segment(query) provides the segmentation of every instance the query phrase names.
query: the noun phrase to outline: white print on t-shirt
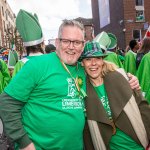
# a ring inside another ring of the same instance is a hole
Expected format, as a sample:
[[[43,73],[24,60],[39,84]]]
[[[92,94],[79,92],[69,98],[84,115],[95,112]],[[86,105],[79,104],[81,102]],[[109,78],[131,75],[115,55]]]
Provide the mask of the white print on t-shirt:
[[[68,98],[62,99],[62,109],[82,109],[82,103],[80,98],[82,98],[78,95],[78,98],[77,95],[78,93],[76,87],[74,80],[71,78],[67,78],[68,86],[68,95],[67,93]]]
[[[76,93],[76,88],[74,80],[71,78],[67,78],[68,86],[68,95],[67,96],[74,98],[76,97],[77,91]]]
[[[80,99],[63,99],[62,102],[62,109],[82,109],[82,104]]]

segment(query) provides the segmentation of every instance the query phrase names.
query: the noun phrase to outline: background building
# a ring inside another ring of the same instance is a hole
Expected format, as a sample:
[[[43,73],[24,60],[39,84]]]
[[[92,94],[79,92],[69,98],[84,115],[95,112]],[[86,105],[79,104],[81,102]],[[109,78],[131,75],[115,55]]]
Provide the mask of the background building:
[[[110,32],[114,33],[117,37],[118,39],[118,43],[119,47],[124,48],[126,47],[131,39],[135,39],[140,40],[144,37],[146,31],[150,23],[150,0],[91,0],[92,6],[93,21],[94,27],[94,31],[95,35],[96,35],[102,31]]]
[[[93,19],[89,18],[84,18],[80,17],[75,19],[77,21],[78,21],[84,25],[85,33],[85,40],[87,41],[91,41],[93,38],[94,31],[93,26]]]
[[[11,43],[12,40],[14,35],[15,29],[15,16],[9,5],[6,0],[0,0],[0,46],[6,47],[10,47]]]
[[[79,17],[74,20],[78,21],[83,24],[85,31],[85,41],[91,41],[93,39],[94,35],[94,34],[93,19],[89,18],[85,18]],[[48,44],[52,44],[55,45],[55,39],[49,39],[48,42]]]

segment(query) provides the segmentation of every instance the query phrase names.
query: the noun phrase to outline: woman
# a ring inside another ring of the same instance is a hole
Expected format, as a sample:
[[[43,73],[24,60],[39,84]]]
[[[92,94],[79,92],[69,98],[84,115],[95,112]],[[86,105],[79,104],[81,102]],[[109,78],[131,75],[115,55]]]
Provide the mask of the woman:
[[[144,55],[148,53],[150,50],[150,38],[149,37],[145,38],[142,42],[142,44],[140,49],[137,53],[136,60],[136,68],[137,70],[139,66],[142,59]]]
[[[126,75],[124,71],[124,77],[117,69],[115,65],[107,62],[102,59],[108,54],[101,53],[102,51],[97,43],[88,42],[85,46],[84,51],[81,58],[82,60],[82,65],[84,66],[88,76],[87,79],[87,92],[88,96],[85,101],[85,104],[87,116],[87,123],[85,127],[84,134],[85,149],[88,150],[133,150],[131,149],[141,150],[148,149],[149,142],[150,138],[150,119],[149,115],[150,111],[150,108],[146,102],[141,95],[140,91],[132,91],[128,82],[125,77]]]

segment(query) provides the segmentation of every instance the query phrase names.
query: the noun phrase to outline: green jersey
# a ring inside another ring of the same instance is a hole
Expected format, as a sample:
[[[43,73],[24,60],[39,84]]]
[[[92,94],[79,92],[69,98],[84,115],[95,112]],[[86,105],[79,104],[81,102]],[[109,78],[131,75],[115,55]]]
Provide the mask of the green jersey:
[[[103,59],[109,62],[111,62],[115,64],[120,68],[123,68],[123,65],[118,56],[115,52],[108,51],[108,56]]]
[[[34,58],[26,63],[22,69],[18,73],[5,90],[6,93],[14,98],[19,101],[26,102],[26,103],[22,110],[22,121],[24,128],[33,142],[37,150],[74,150],[83,150],[83,137],[82,135],[85,121],[84,110],[83,97],[79,93],[76,87],[74,78],[79,77],[83,84],[79,86],[85,90],[85,77],[84,70],[79,63],[77,66],[72,66],[66,65],[71,74],[71,75],[66,71],[55,52]]]
[[[136,73],[136,53],[135,53],[131,50],[129,50],[125,55],[124,68],[126,72],[129,72],[133,74],[134,76]]]

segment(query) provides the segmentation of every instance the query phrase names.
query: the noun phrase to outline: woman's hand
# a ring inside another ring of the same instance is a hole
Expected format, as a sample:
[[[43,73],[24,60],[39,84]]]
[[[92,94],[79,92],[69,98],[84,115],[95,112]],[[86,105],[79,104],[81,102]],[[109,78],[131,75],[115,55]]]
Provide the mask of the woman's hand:
[[[34,144],[32,143],[31,142],[28,146],[22,149],[19,150],[36,150]]]

